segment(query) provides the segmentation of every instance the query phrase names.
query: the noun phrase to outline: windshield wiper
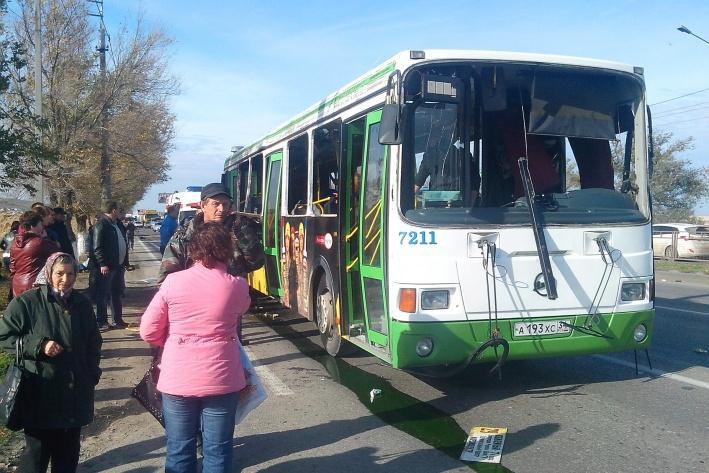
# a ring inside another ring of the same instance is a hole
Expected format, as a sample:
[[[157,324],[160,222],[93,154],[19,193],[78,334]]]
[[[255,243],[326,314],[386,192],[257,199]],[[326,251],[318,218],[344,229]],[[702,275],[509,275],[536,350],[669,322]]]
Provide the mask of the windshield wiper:
[[[551,267],[548,250],[543,229],[543,210],[541,206],[540,200],[535,194],[531,177],[528,165],[528,161],[526,157],[520,157],[518,161],[528,209],[531,220],[541,267],[548,298],[552,301],[558,297],[556,283]]]

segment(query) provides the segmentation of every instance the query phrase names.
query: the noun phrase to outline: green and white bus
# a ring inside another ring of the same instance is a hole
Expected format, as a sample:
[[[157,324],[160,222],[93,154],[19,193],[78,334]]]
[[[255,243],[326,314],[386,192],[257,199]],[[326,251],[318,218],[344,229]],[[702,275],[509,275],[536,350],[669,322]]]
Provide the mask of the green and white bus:
[[[232,191],[238,211],[261,219],[267,260],[264,270],[251,275],[251,285],[315,322],[331,356],[353,344],[398,368],[413,370],[454,370],[475,362],[597,353],[649,347],[654,319],[654,288],[651,231],[649,124],[642,68],[604,61],[559,56],[484,51],[426,50],[402,52],[310,107],[252,145],[238,149],[226,160],[223,181]]]

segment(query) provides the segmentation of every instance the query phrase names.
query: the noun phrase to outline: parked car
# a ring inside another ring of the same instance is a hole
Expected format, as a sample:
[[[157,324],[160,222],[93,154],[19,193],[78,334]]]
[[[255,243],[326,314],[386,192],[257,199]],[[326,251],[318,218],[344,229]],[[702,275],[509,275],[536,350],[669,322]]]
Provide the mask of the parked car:
[[[150,222],[150,228],[155,232],[159,232],[162,224],[162,219],[155,219]]]
[[[684,223],[669,223],[665,224],[657,224],[652,226],[653,240],[653,254],[656,256],[671,258],[673,249],[673,239],[675,233],[676,236],[677,251],[675,257],[680,258],[694,258],[709,259],[709,226]]]

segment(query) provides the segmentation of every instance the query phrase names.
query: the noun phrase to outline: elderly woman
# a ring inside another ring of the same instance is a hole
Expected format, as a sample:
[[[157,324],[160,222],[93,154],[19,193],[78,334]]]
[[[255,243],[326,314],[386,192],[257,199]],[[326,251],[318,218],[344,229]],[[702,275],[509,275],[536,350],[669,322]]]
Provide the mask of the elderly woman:
[[[17,400],[26,443],[21,459],[20,471],[29,473],[46,472],[50,461],[52,465],[52,472],[75,472],[78,465],[81,427],[93,421],[94,391],[101,374],[99,363],[102,340],[98,330],[92,306],[88,299],[73,289],[78,267],[70,254],[54,253],[47,260],[40,281],[46,283],[25,292],[11,301],[0,321],[0,346],[14,349],[16,339],[21,337],[23,344],[24,372],[21,391]]]
[[[20,221],[20,227],[23,231],[18,233],[10,246],[10,269],[12,280],[12,293],[16,297],[31,288],[37,276],[45,264],[49,255],[59,250],[59,245],[43,236],[44,230],[42,216],[35,211],[29,211],[22,214]]]
[[[196,441],[201,422],[203,445],[203,473],[231,472],[235,415],[240,391],[246,384],[236,336],[237,323],[250,304],[248,286],[244,279],[227,274],[227,265],[235,250],[231,233],[222,224],[214,222],[203,225],[192,236],[188,244],[189,253],[195,264],[188,269],[168,275],[141,318],[140,335],[149,344],[164,347],[157,387],[163,394],[163,409],[167,440],[167,455],[165,469],[167,473],[196,472]]]

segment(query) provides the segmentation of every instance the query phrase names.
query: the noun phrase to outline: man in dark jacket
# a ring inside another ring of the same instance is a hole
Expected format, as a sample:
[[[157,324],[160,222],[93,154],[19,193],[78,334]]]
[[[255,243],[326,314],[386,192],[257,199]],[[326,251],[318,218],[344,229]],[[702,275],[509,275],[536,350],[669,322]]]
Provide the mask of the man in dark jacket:
[[[61,251],[75,257],[72,242],[70,238],[68,229],[65,222],[66,214],[65,210],[61,207],[57,207],[53,209],[54,215],[54,223],[48,226],[48,235],[51,231],[57,236],[57,241],[61,247]]]
[[[244,277],[249,273],[263,266],[265,261],[265,256],[262,243],[260,225],[250,218],[230,212],[232,202],[228,189],[220,183],[210,183],[203,188],[201,194],[201,202],[202,212],[197,214],[186,227],[179,227],[166,247],[158,274],[158,282],[162,283],[169,273],[187,269],[191,264],[190,256],[187,251],[188,243],[195,230],[205,223],[214,222],[219,222],[231,229],[235,236],[236,243],[233,257],[227,270],[232,275]],[[238,335],[241,340],[241,323],[238,329]]]
[[[201,194],[202,212],[196,215],[186,227],[179,227],[169,242],[164,252],[158,275],[158,282],[162,283],[168,274],[188,268],[192,264],[187,249],[187,244],[196,228],[205,223],[218,221],[232,230],[236,238],[234,257],[230,263],[227,271],[232,275],[244,277],[249,273],[262,267],[265,261],[265,257],[260,232],[260,226],[254,220],[231,212],[231,197],[226,187],[219,183],[211,183],[204,187]]]
[[[114,284],[115,279],[122,280],[125,262],[127,255],[127,245],[124,235],[116,224],[118,218],[120,214],[117,202],[109,200],[104,209],[104,214],[93,226],[93,247],[91,264],[95,286],[94,296],[96,305],[96,316],[99,329],[103,331],[109,330],[107,309],[109,301],[111,303],[113,320],[113,327],[124,328],[128,325],[122,320],[122,304],[121,300],[122,290],[119,284]]]

